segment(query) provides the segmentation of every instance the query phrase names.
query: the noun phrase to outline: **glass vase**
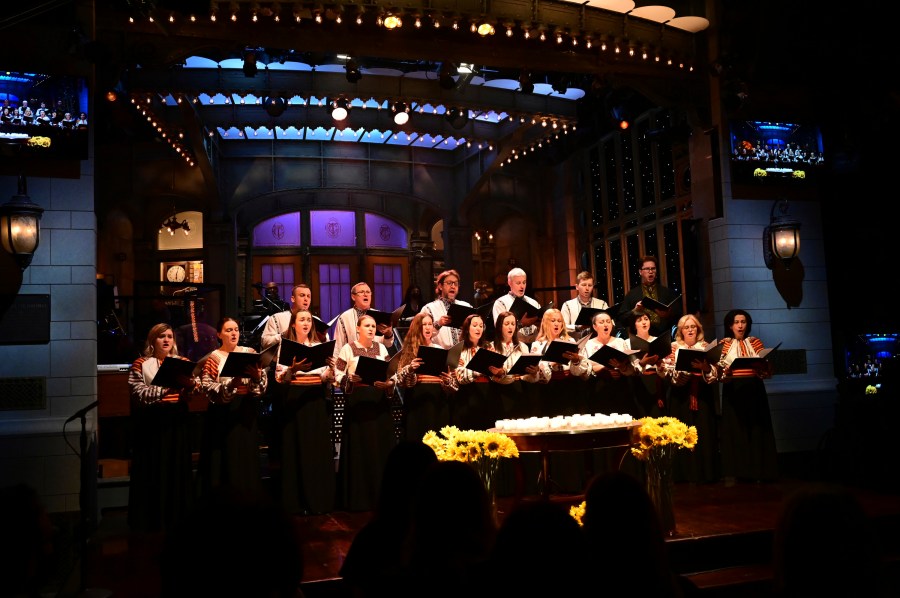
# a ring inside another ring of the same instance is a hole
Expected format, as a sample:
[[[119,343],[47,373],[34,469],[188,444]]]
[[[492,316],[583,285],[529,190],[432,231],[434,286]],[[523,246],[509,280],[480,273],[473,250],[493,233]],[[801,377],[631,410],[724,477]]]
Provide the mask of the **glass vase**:
[[[674,485],[672,468],[674,453],[673,447],[657,447],[650,451],[646,464],[646,488],[652,502],[658,514],[663,533],[667,536],[674,536],[676,529],[673,495]]]

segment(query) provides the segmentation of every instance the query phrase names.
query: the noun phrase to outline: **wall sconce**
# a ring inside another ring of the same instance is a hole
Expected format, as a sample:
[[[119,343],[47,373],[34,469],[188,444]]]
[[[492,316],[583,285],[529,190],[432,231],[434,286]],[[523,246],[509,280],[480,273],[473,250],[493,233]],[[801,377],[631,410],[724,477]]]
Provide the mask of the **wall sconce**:
[[[27,194],[27,181],[25,175],[18,175],[18,194],[14,196],[7,203],[0,205],[0,243],[6,251],[12,255],[23,271],[29,266],[40,241],[40,222],[44,209],[32,202]]]
[[[798,256],[800,248],[800,222],[788,216],[788,201],[784,199],[774,201],[770,215],[770,224],[764,228],[763,238],[765,266],[772,271],[774,267],[774,259],[777,258],[782,261],[786,270],[790,268],[791,261]],[[776,216],[776,208],[781,214]]]

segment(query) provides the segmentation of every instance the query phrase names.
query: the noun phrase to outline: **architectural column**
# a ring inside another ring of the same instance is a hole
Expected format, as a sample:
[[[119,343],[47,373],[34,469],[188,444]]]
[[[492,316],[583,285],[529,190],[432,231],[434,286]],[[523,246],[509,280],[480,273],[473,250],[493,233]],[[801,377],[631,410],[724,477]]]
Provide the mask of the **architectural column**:
[[[456,269],[460,275],[460,296],[472,298],[473,290],[474,274],[472,247],[473,230],[470,226],[448,225],[444,231],[444,248],[445,264],[447,269]]]
[[[410,240],[411,259],[410,270],[410,284],[418,286],[422,290],[423,298],[432,297],[434,289],[433,270],[434,259],[433,258],[433,243],[429,237],[414,235]]]

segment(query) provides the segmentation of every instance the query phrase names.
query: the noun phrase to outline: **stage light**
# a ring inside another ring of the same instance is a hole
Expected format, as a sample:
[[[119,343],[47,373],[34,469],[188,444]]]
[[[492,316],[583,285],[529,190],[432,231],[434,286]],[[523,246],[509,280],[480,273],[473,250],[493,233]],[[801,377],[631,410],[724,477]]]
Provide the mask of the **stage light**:
[[[351,59],[347,62],[345,68],[346,74],[346,78],[349,83],[357,83],[362,77],[362,75],[358,64],[355,60]]]
[[[524,93],[534,93],[534,85],[531,79],[530,73],[524,70],[522,70],[519,77],[520,91]]]
[[[764,254],[764,261],[767,268],[774,269],[775,263],[775,257],[779,259],[787,270],[799,253],[800,247],[800,222],[789,215],[788,210],[789,205],[787,199],[778,199],[773,203],[770,215],[770,224],[765,227],[763,236]],[[776,208],[781,214],[776,216]]]
[[[401,126],[407,123],[409,119],[409,106],[403,102],[395,102],[392,107],[392,111],[394,114],[393,119],[396,124]]]
[[[275,96],[276,97],[266,97],[263,103],[265,109],[268,114],[273,117],[278,117],[286,111],[287,104],[284,98]]]
[[[448,123],[455,129],[460,129],[466,125],[469,121],[469,114],[468,109],[455,107],[451,108],[448,108],[445,117]]]
[[[450,62],[442,62],[439,72],[439,83],[440,87],[446,90],[453,90],[456,86],[456,81],[453,76],[456,72],[455,66]]]
[[[256,51],[250,50],[245,52],[243,59],[243,64],[242,69],[245,77],[250,78],[255,77],[258,71],[256,56]]]
[[[341,97],[334,100],[333,99],[331,115],[335,121],[342,121],[348,116],[348,112],[350,108],[350,102],[345,98]]]

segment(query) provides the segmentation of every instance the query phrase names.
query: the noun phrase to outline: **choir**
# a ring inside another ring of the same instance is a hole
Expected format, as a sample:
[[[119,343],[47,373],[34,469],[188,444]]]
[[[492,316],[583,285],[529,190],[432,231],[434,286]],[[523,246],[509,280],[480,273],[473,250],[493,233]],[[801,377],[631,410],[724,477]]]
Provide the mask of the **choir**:
[[[147,408],[157,401],[179,406],[177,419],[156,419],[159,430],[143,428],[135,454],[153,454],[161,438],[183,433],[187,397],[204,397],[209,403],[203,430],[196,488],[188,487],[181,472],[177,492],[202,494],[224,484],[252,495],[261,492],[259,412],[266,406],[274,420],[268,439],[272,495],[290,513],[322,513],[334,510],[367,511],[373,509],[387,456],[398,440],[420,440],[426,431],[453,425],[465,429],[490,429],[496,420],[584,413],[627,413],[634,417],[671,415],[699,429],[698,449],[679,453],[676,469],[677,480],[700,483],[774,479],[774,443],[763,379],[772,375],[765,362],[751,370],[734,371],[730,365],[735,358],[757,356],[763,348],[760,340],[749,336],[750,314],[736,309],[726,319],[726,341],[719,352],[709,350],[699,319],[691,313],[679,318],[673,334],[651,335],[651,318],[639,307],[619,313],[581,291],[560,310],[545,306],[538,325],[507,309],[517,297],[524,297],[525,277],[519,269],[510,272],[511,292],[496,301],[494,322],[482,311],[468,315],[457,330],[447,313],[456,299],[458,273],[448,269],[436,281],[440,299],[422,307],[395,348],[391,329],[368,315],[372,294],[365,282],[354,285],[354,305],[338,319],[334,342],[317,335],[308,303],[298,302],[285,312],[277,358],[251,365],[225,376],[229,354],[255,352],[254,348],[239,346],[238,321],[224,317],[218,329],[221,346],[197,364],[196,377],[182,377],[186,388],[153,388],[152,375],[167,354],[177,355],[168,325],[154,327],[146,354],[134,362],[132,396],[146,414],[162,413],[163,407]],[[131,484],[136,510],[142,525],[160,526],[173,500],[155,489],[172,463],[183,465],[191,459],[189,443],[166,443],[169,449],[183,454],[141,463]],[[566,492],[580,492],[590,475],[621,467],[599,450],[590,455],[553,455],[553,480],[536,480]],[[295,356],[297,343],[311,349],[325,340],[316,364]],[[579,310],[593,306],[590,328],[572,326]],[[679,350],[699,350],[693,361],[678,360]],[[723,406],[718,410],[716,384],[723,385]],[[582,287],[593,282],[592,276],[581,272]],[[282,346],[293,348],[288,357],[281,355]],[[747,462],[749,450],[759,459]],[[434,369],[434,355],[442,362]]]

